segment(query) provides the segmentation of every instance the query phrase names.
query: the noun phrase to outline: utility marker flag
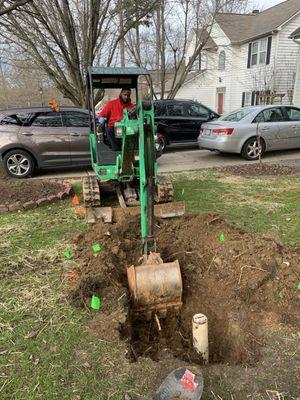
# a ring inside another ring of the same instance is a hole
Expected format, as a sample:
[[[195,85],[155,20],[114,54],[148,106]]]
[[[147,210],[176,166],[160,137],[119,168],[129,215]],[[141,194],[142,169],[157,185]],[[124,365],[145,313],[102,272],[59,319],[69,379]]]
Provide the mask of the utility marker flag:
[[[66,250],[68,251],[65,251],[64,256],[69,260],[73,259],[72,258],[72,254],[71,256],[70,250]]]
[[[93,247],[93,252],[96,253],[100,251],[101,249],[101,248],[100,244],[96,243],[98,244],[94,244]]]
[[[224,242],[225,240],[225,235],[222,233],[219,238],[220,242]]]
[[[74,206],[78,206],[79,204],[79,200],[77,195],[75,194],[72,200],[72,202]]]
[[[99,310],[100,308],[100,298],[94,295],[92,297],[91,304],[91,308],[95,310]]]

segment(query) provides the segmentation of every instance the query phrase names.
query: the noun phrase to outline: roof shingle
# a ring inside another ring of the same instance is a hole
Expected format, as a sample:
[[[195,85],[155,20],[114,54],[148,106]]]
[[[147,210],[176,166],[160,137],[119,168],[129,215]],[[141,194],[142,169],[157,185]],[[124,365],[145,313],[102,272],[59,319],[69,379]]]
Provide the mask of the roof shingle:
[[[286,1],[267,9],[260,13],[256,14],[242,14],[220,13],[216,15],[216,21],[221,28],[231,41],[233,43],[241,43],[249,41],[257,37],[269,34],[270,33],[275,30],[297,13],[300,12],[300,0],[286,0]]]

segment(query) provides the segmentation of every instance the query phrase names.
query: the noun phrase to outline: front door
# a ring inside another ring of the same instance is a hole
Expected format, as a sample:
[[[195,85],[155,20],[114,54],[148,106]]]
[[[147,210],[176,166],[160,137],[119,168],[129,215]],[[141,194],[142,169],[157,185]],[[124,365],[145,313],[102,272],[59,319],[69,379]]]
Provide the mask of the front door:
[[[218,107],[217,105],[218,113],[219,115],[223,114],[223,110],[224,98],[224,92],[220,92],[216,94],[218,95],[217,99]]]

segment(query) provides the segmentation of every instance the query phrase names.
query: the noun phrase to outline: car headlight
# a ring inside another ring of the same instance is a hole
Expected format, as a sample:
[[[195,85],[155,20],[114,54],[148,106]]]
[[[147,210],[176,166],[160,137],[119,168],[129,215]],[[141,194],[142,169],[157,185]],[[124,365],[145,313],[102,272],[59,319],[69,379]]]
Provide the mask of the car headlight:
[[[116,128],[115,126],[115,137],[118,138],[122,138],[123,132],[123,130],[121,126],[117,126]]]

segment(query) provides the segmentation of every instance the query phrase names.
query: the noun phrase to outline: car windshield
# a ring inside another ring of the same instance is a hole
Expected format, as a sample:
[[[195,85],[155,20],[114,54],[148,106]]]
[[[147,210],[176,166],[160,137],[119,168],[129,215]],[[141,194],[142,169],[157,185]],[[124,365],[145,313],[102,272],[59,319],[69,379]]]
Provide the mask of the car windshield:
[[[227,121],[234,121],[238,122],[251,112],[254,111],[250,108],[241,108],[229,114],[224,115],[219,118],[218,120]]]

